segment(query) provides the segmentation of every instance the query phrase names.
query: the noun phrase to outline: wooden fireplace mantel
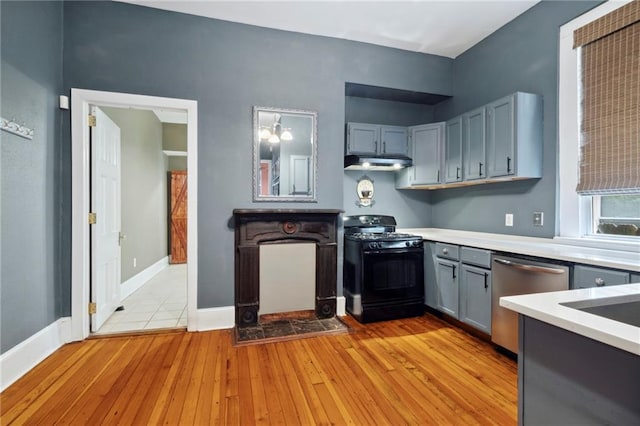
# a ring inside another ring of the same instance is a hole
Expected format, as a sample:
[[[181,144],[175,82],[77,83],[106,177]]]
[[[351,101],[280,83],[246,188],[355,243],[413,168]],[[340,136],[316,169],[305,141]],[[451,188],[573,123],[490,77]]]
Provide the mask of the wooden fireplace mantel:
[[[336,310],[337,272],[337,240],[338,218],[342,210],[334,209],[233,209],[235,232],[235,293],[236,325],[243,326],[256,324],[258,320],[260,279],[259,248],[260,244],[279,243],[312,242],[316,243],[316,274],[315,311],[318,318],[334,317]]]

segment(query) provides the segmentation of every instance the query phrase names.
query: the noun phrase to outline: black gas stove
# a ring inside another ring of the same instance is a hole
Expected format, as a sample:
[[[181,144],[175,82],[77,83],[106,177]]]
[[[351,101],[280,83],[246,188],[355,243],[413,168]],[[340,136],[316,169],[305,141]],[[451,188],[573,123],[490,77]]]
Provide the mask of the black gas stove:
[[[371,215],[347,216],[343,218],[345,243],[344,260],[344,295],[346,299],[346,308],[349,313],[361,322],[368,322],[421,315],[424,309],[424,255],[422,237],[413,235],[395,232],[396,222],[393,216]]]

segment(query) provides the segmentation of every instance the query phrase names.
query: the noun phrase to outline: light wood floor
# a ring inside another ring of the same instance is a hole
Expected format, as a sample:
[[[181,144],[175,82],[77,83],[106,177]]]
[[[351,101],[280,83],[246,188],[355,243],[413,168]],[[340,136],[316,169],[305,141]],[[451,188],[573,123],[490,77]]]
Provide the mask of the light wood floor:
[[[516,363],[498,353],[488,344],[427,314],[423,317],[362,325],[351,320],[352,333],[249,346],[233,347],[230,330],[196,333],[184,332],[87,340],[64,346],[0,395],[1,424],[70,424],[85,425],[108,424],[153,424],[188,425],[229,424],[352,424],[356,425],[449,424],[515,424],[517,419]]]

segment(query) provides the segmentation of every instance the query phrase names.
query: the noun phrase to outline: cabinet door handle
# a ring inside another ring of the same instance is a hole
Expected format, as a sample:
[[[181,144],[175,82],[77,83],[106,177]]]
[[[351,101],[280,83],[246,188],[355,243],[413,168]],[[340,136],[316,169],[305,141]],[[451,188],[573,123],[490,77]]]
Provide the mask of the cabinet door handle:
[[[488,287],[488,281],[487,283],[488,274],[486,273],[482,274],[484,275],[484,288],[487,289]]]
[[[511,158],[509,157],[507,157],[507,173],[510,173],[511,171]]]
[[[479,162],[479,176],[482,176],[483,173],[482,172],[483,163],[481,162]]]
[[[456,266],[454,265],[452,265],[452,279],[455,279],[456,277]]]
[[[603,278],[598,277],[598,278],[595,279],[595,282],[596,286],[600,287],[605,285],[605,282]]]
[[[439,184],[440,180],[440,171],[438,168],[437,173],[437,178],[436,180]]]
[[[384,153],[386,153],[386,141],[383,141],[383,145],[381,146],[383,146],[382,151]]]
[[[459,173],[460,171],[460,167],[457,167],[456,170],[456,179],[460,179]]]
[[[378,140],[374,141],[374,147],[375,145],[374,151],[377,152],[378,152],[378,141],[376,141]]]

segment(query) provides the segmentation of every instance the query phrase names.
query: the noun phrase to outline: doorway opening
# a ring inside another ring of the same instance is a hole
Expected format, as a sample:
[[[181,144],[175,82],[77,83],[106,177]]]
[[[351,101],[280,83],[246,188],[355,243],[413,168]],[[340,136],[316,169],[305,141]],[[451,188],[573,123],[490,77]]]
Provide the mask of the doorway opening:
[[[167,116],[182,117],[186,142],[182,149],[173,145],[166,147],[158,142],[158,134],[149,136],[149,140],[155,140],[153,162],[143,156],[144,163],[133,161],[134,165],[125,170],[127,161],[123,161],[123,209],[113,209],[117,203],[110,202],[103,216],[122,213],[122,218],[108,219],[112,233],[112,246],[117,247],[121,258],[117,268],[109,269],[121,274],[122,278],[111,278],[111,282],[119,282],[110,299],[118,299],[118,306],[107,307],[107,317],[112,317],[110,311],[123,304],[124,310],[116,313],[120,318],[102,331],[107,333],[184,326],[194,331],[197,306],[197,101],[119,93],[72,89],[72,304],[71,331],[73,340],[82,340],[92,332],[100,332],[105,320],[103,312],[102,324],[91,311],[95,308],[101,309],[95,298],[100,295],[100,287],[91,287],[109,277],[108,268],[97,268],[95,260],[96,242],[103,242],[87,219],[104,197],[100,192],[112,186],[97,187],[92,152],[95,146],[89,121],[92,106],[104,110],[117,122],[139,113],[153,121],[156,129],[172,119],[162,118]],[[173,244],[172,231],[170,170],[178,168],[175,164],[185,164],[180,173],[184,178],[182,214],[180,228],[183,232],[181,244]],[[131,323],[137,322],[138,328],[128,329],[113,325],[125,318]],[[156,206],[141,214],[131,214],[130,210],[140,210],[149,204]],[[185,257],[186,263],[168,265],[172,258],[177,261]],[[147,200],[137,206],[131,205],[136,198]],[[130,139],[140,140],[139,134],[132,138],[125,136],[125,144]],[[136,185],[145,180],[149,181],[147,187]],[[126,145],[124,155],[131,146]],[[100,214],[95,218],[100,224]],[[179,309],[178,304],[184,304],[184,308]]]

